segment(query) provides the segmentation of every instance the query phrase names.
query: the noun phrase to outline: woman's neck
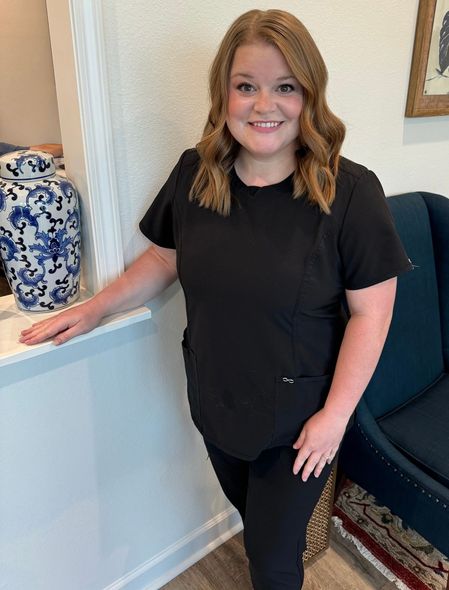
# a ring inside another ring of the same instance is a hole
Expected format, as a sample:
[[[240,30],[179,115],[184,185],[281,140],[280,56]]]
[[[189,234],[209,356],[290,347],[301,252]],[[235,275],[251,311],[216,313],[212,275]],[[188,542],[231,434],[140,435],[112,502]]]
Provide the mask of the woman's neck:
[[[278,183],[288,177],[295,169],[296,163],[294,158],[291,159],[283,157],[276,160],[256,159],[253,157],[245,157],[244,153],[239,153],[234,163],[235,170],[240,179],[248,186],[265,186]]]

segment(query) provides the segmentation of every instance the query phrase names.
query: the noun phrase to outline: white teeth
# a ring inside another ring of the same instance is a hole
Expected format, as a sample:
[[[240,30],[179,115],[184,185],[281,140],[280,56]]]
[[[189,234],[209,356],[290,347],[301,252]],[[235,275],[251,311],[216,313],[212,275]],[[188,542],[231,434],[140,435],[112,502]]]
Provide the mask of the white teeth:
[[[253,122],[255,123],[250,123],[254,126],[267,128],[272,127],[276,127],[280,125],[282,123],[278,122]]]

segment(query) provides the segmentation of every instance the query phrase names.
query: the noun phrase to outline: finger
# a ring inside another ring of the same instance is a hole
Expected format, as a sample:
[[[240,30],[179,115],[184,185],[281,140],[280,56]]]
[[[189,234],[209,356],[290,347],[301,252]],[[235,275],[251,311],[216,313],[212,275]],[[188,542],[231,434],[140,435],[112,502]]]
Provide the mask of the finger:
[[[21,334],[26,335],[39,332],[42,328],[49,324],[49,320],[47,319],[46,321],[40,322],[34,324],[28,328],[21,331]]]
[[[48,318],[41,320],[33,323],[30,327],[25,329],[20,332],[22,333],[26,333],[32,330],[41,325],[49,322],[51,320]]]
[[[314,452],[310,454],[310,455],[302,470],[302,480],[305,482],[317,466],[318,468],[320,462],[323,458],[321,454],[322,453]]]
[[[65,320],[58,320],[47,320],[47,322],[38,326],[32,331],[19,338],[19,342],[26,344],[36,344],[49,339],[61,332],[66,330],[72,326]]]
[[[25,335],[34,332],[39,329],[43,326],[50,323],[55,318],[47,318],[47,319],[32,323],[28,328],[23,329],[20,333]]]
[[[335,451],[332,451],[329,456],[327,460],[327,463],[331,464],[335,457],[336,453]]]
[[[314,472],[314,476],[317,477],[319,477],[324,467],[328,461],[326,458],[322,457],[315,468]]]
[[[88,330],[82,329],[80,323],[76,323],[75,325],[68,329],[64,331],[59,333],[53,340],[54,345],[59,345],[64,343],[70,339],[74,337],[84,333]]]
[[[301,447],[305,439],[305,433],[304,429],[303,429],[300,434],[300,435],[296,441],[293,445],[293,448],[298,449]]]
[[[35,340],[40,338],[44,339],[50,335],[51,331],[48,321],[46,324],[42,324],[38,326],[33,327],[26,332],[21,334],[19,341],[23,342],[27,342],[31,340]]]
[[[24,337],[19,337],[19,342],[26,345],[37,344],[44,341],[49,339],[52,337],[52,333],[43,330],[36,333],[32,333]]]
[[[302,475],[301,477],[304,482],[306,482],[310,475],[317,465],[317,463],[318,463],[316,458],[314,459],[312,455],[311,455],[308,460],[305,464],[302,471]]]
[[[293,466],[293,474],[296,475],[298,474],[305,461],[306,461],[310,453],[310,451],[306,449],[302,448],[298,453]]]
[[[25,329],[21,330],[20,334],[25,335],[29,333],[33,330],[34,330],[37,324],[36,322],[35,324],[33,324],[29,327]]]

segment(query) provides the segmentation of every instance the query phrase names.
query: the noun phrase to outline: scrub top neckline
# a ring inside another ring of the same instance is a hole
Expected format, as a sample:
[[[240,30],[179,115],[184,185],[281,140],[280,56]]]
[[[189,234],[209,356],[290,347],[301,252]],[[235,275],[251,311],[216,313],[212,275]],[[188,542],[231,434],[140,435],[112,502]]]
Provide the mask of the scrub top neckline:
[[[283,190],[291,191],[292,184],[294,175],[294,171],[285,178],[279,182],[263,186],[252,185],[248,185],[244,183],[238,175],[236,171],[234,165],[231,170],[232,179],[234,180],[237,186],[252,195],[262,191]]]

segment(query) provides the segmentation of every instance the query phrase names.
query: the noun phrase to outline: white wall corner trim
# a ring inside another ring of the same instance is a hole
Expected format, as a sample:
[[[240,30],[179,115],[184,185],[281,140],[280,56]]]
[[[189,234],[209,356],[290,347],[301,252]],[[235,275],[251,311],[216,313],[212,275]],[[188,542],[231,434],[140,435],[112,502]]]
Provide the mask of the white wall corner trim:
[[[134,590],[144,588],[148,590],[157,590],[201,559],[216,548],[242,530],[243,526],[240,516],[236,509],[231,506],[202,525],[174,543],[118,580],[108,586],[103,590]]]
[[[113,149],[112,131],[104,41],[103,21],[101,0],[70,0],[70,12],[76,73],[78,85],[78,94],[91,213],[92,235],[95,263],[93,286],[95,292],[101,289],[123,271],[124,266],[123,251],[120,226],[116,173]]]

